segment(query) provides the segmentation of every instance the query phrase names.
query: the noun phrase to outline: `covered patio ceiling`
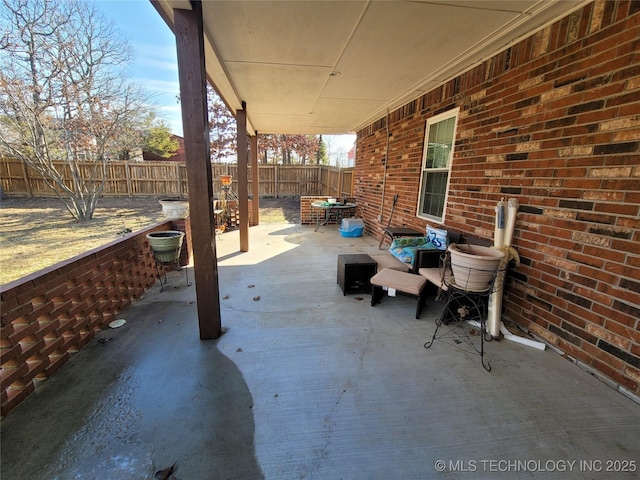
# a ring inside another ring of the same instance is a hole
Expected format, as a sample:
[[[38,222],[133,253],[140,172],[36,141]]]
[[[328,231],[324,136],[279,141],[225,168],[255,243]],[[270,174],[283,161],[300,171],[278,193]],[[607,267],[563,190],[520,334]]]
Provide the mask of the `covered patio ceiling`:
[[[353,133],[384,116],[388,110],[393,110],[431,90],[591,0],[505,0],[316,1],[207,1],[202,2],[207,75],[232,111],[242,109],[242,102],[246,102],[248,133],[327,134]],[[174,25],[173,9],[192,9],[189,0],[151,0],[170,27]]]

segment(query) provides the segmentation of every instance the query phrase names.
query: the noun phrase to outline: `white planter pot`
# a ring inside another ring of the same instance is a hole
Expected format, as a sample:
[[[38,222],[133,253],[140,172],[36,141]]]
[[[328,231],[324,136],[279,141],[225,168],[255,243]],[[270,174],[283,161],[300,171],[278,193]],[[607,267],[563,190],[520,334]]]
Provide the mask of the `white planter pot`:
[[[177,261],[180,255],[182,245],[185,234],[179,231],[167,230],[169,231],[159,231],[150,233],[146,235],[152,250],[157,260],[163,263],[171,263]]]
[[[476,292],[483,292],[490,288],[489,284],[493,278],[501,261],[505,256],[504,252],[487,247],[475,245],[463,245],[452,244],[448,247],[451,257],[451,265],[455,283],[456,286],[467,291]]]
[[[168,220],[175,220],[188,218],[189,214],[189,204],[188,200],[174,199],[163,199],[158,201],[162,207],[162,212]]]

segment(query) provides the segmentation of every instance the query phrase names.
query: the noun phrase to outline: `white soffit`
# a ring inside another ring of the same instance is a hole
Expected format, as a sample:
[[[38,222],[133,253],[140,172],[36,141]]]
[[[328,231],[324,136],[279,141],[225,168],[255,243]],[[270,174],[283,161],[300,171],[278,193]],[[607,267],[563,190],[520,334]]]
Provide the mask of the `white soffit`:
[[[327,134],[352,133],[385,115],[387,110],[392,110],[451,79],[514,43],[585,4],[589,0],[454,1],[278,1],[207,1],[202,3],[205,32],[205,50],[207,74],[229,107],[236,111],[246,101],[249,132]],[[155,3],[170,26],[173,18],[171,8],[184,8],[185,1],[161,0]]]

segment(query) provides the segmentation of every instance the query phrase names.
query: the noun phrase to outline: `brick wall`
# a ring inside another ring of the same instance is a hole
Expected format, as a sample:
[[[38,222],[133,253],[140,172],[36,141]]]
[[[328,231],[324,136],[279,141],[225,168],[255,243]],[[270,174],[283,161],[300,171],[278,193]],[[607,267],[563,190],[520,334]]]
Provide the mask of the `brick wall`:
[[[37,381],[44,380],[50,376],[93,338],[97,332],[104,328],[147,289],[156,283],[158,271],[146,237],[147,233],[158,230],[179,229],[190,235],[189,221],[179,221],[180,225],[168,223],[159,224],[136,233],[0,287],[1,331],[0,387],[1,415],[5,415],[35,390]]]
[[[300,220],[302,225],[309,224],[316,224],[318,220],[318,215],[321,215],[320,221],[322,222],[324,219],[324,211],[312,208],[311,204],[317,201],[326,201],[331,196],[321,195],[317,196],[300,196]]]
[[[456,78],[395,111],[358,132],[355,195],[368,232],[377,237],[387,222],[394,194],[399,196],[392,224],[424,228],[427,223],[415,217],[426,119],[458,106],[460,111],[445,223],[447,227],[484,238],[492,238],[496,203],[502,198],[516,198],[520,205],[513,242],[523,263],[511,271],[505,294],[504,315],[564,352],[567,357],[605,375],[628,391],[640,393],[640,2],[596,1],[542,30]],[[380,210],[385,174],[387,123],[389,135],[384,211]]]

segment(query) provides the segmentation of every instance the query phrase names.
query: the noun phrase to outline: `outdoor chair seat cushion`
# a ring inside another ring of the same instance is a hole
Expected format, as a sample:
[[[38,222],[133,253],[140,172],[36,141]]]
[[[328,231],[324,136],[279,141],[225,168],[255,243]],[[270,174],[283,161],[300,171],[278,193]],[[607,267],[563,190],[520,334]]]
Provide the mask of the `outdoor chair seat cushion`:
[[[419,249],[432,250],[438,250],[438,247],[432,243],[428,237],[400,237],[393,240],[389,250],[392,255],[402,262],[411,266],[414,264],[417,250]]]
[[[433,267],[429,268],[420,268],[418,271],[419,275],[423,277],[432,284],[446,291],[448,287],[446,283],[442,281],[442,273],[439,267]],[[446,278],[450,281],[451,276],[449,272],[446,272]]]
[[[370,282],[372,286],[371,306],[374,306],[382,299],[384,287],[417,297],[415,317],[418,320],[426,301],[425,289],[424,289],[427,279],[419,275],[386,268],[384,268],[371,278]]]
[[[427,280],[425,277],[395,270],[385,268],[372,277],[370,281],[372,285],[376,286],[393,288],[399,291],[413,295],[419,296]]]
[[[377,266],[377,271],[380,271],[385,268],[406,272],[410,271],[410,267],[406,264],[388,253],[383,253],[376,255],[370,255],[371,258],[376,262]]]

